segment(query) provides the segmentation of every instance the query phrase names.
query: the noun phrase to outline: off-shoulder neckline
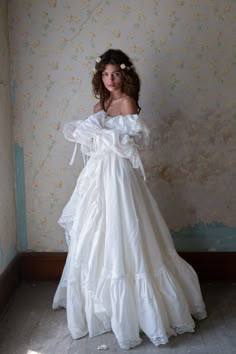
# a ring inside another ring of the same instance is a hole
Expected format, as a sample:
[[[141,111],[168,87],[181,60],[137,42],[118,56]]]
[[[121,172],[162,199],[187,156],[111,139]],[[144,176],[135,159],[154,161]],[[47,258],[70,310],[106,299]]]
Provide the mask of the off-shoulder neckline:
[[[111,116],[107,115],[107,113],[103,110],[101,110],[97,112],[94,114],[104,113],[104,114],[106,118],[106,122],[107,122],[116,118],[121,117],[134,116],[138,116],[138,113],[132,114],[123,115],[121,114],[115,116]]]

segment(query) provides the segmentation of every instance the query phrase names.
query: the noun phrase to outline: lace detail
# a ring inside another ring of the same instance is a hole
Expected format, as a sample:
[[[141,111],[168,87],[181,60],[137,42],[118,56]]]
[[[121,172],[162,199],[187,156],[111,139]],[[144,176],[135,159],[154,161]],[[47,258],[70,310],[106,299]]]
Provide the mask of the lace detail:
[[[154,337],[150,337],[150,339],[155,346],[163,345],[167,343],[168,343],[169,339],[171,336],[175,336],[178,334],[182,334],[188,332],[194,332],[194,328],[191,326],[171,326],[171,330],[172,329],[174,330],[169,332],[171,333],[166,333],[166,335]]]
[[[135,340],[130,339],[126,341],[119,341],[119,344],[122,349],[126,349],[127,350],[135,347],[141,344],[142,343],[142,339],[140,338],[138,339],[133,339]]]
[[[170,337],[166,336],[162,336],[158,337],[150,337],[151,342],[156,346],[163,345],[167,343],[169,339],[168,338]]]
[[[171,328],[173,328],[177,335],[178,334],[182,334],[186,332],[194,332],[194,328],[191,326],[171,326]]]

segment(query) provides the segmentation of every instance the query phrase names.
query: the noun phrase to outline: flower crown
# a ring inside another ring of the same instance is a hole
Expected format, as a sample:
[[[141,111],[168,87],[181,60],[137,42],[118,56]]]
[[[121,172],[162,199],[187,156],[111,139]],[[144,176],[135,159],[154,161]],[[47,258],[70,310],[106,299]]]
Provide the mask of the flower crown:
[[[133,65],[129,66],[128,66],[123,63],[119,65],[122,70],[126,70],[128,71],[135,68],[134,67]],[[96,59],[96,63],[100,63],[102,59],[100,58],[102,57],[97,57]],[[94,66],[93,70],[94,74],[98,71],[97,70]]]

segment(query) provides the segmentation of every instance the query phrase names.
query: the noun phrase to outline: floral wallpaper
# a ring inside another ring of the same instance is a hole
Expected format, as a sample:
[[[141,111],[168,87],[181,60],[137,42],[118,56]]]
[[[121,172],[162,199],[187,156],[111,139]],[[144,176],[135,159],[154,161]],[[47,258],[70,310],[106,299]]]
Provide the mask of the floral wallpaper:
[[[7,20],[7,1],[0,1],[0,179],[1,183],[0,194],[0,274],[4,271],[6,267],[15,256],[17,247],[16,228],[15,202],[13,156],[13,141],[12,124],[10,110],[9,79],[8,31]]]
[[[73,167],[67,166],[74,146],[63,139],[61,128],[65,121],[85,117],[92,113],[92,108],[96,101],[92,96],[91,85],[92,70],[96,57],[110,47],[123,49],[133,59],[142,81],[141,101],[141,114],[153,131],[151,146],[143,154],[149,185],[170,228],[174,239],[180,250],[203,250],[207,251],[236,250],[236,227],[235,216],[236,200],[234,191],[236,187],[236,103],[235,98],[236,76],[236,0],[148,0],[144,2],[140,0],[119,1],[113,0],[9,0],[9,23],[11,82],[11,96],[13,111],[15,144],[24,150],[24,162],[27,236],[27,249],[38,251],[66,251],[63,230],[56,224],[61,212],[73,190],[78,176],[83,166],[80,156]]]

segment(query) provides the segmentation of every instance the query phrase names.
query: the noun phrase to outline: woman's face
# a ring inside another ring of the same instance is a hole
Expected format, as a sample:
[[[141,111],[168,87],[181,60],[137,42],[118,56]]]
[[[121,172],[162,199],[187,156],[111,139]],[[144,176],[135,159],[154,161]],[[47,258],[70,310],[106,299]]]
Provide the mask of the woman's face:
[[[102,74],[102,79],[103,83],[106,88],[110,93],[117,92],[122,92],[122,78],[120,70],[121,70],[119,66],[117,65],[107,64]]]

